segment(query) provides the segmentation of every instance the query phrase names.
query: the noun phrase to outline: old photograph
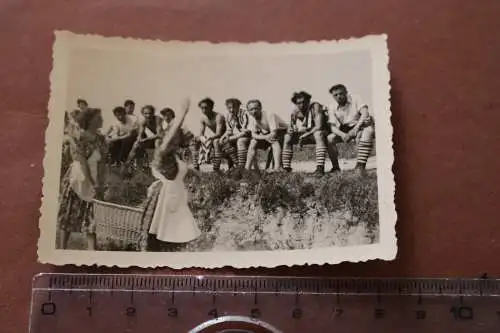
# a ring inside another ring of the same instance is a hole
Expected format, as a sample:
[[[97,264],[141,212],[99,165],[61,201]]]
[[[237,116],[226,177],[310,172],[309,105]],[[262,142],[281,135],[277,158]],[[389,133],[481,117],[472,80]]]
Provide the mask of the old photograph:
[[[59,30],[55,35],[46,145],[38,254],[40,262],[56,264],[156,267],[246,267],[336,263],[374,259],[393,260],[396,254],[393,155],[387,35],[377,35],[333,41],[266,43],[213,43],[201,41],[158,41],[76,34]]]

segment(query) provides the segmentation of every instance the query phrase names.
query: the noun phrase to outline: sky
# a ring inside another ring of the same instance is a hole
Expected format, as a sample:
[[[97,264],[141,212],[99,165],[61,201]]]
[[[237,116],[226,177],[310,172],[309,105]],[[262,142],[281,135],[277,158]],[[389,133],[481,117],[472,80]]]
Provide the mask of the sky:
[[[122,50],[87,48],[71,49],[68,66],[66,106],[68,111],[76,108],[76,98],[85,98],[91,107],[100,107],[103,111],[105,129],[114,121],[112,110],[116,105],[122,105],[126,98],[136,101],[136,115],[143,105],[150,104],[156,107],[157,111],[167,106],[178,110],[184,98],[189,97],[191,101],[191,108],[184,125],[194,131],[198,131],[201,112],[197,105],[202,98],[209,97],[215,101],[215,111],[226,113],[224,102],[226,98],[235,97],[245,102],[256,97],[262,101],[264,110],[275,112],[285,119],[289,119],[289,114],[293,107],[290,99],[293,92],[303,90],[309,92],[315,101],[325,104],[330,104],[332,99],[328,92],[329,87],[338,83],[346,85],[349,91],[361,97],[363,101],[371,105],[372,99],[372,87],[371,56],[369,51],[359,50],[328,54],[311,54],[255,55],[239,54],[233,55],[205,54],[185,56],[150,52],[127,52]]]

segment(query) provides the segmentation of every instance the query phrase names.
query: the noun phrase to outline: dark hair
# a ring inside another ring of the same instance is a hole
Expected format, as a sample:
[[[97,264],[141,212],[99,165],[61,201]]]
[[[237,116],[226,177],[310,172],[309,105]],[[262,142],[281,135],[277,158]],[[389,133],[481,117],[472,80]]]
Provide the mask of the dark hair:
[[[124,107],[131,106],[135,106],[135,102],[133,100],[127,99],[126,101],[125,99],[124,106]]]
[[[168,107],[164,108],[160,111],[160,113],[161,115],[166,116],[168,114],[172,114],[173,118],[175,118],[175,114],[174,110]]]
[[[101,109],[95,108],[90,108],[83,111],[81,111],[75,115],[75,120],[78,124],[81,129],[86,130],[87,130],[91,122],[96,116],[101,114]]]
[[[242,103],[239,99],[235,98],[228,98],[230,99],[226,99],[225,104],[228,105],[232,105],[236,107],[239,107]]]
[[[256,99],[252,99],[248,101],[246,105],[248,109],[248,106],[253,103],[257,103],[258,104],[260,108],[262,108],[262,104],[260,100]]]
[[[341,90],[345,92],[347,92],[347,89],[345,85],[341,84],[335,84],[337,85],[333,85],[329,90],[329,93],[332,94],[333,92],[333,91],[337,90]]]
[[[149,109],[154,113],[155,113],[155,109],[156,110],[154,106],[150,105],[146,105],[142,107],[141,112],[142,113],[143,113],[145,109]]]
[[[312,96],[308,93],[304,91],[299,91],[301,92],[296,92],[292,95],[291,100],[293,104],[296,104],[298,99],[303,98],[304,98],[304,100],[308,102],[310,101]]]
[[[118,106],[113,109],[113,113],[115,116],[120,113],[121,113],[125,114],[126,112],[125,108],[121,106]]]
[[[215,104],[213,100],[212,99],[207,97],[207,98],[202,99],[198,104],[199,107],[201,107],[201,104],[205,103],[211,108],[213,108]]]
[[[82,104],[82,103],[86,105],[87,106],[88,106],[88,102],[84,99],[78,98],[77,100],[77,104]]]

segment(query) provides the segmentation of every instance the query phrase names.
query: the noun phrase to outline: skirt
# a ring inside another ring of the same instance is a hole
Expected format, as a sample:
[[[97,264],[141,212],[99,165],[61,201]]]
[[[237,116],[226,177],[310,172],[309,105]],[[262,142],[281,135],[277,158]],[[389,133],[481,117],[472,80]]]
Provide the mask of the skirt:
[[[169,202],[174,197],[162,192],[162,190],[169,191],[164,187],[175,186],[175,192],[181,192],[181,189],[174,185],[160,181],[155,181],[148,190],[148,195],[144,205],[143,221],[142,225],[147,226],[150,235],[154,235],[157,240],[165,243],[178,244],[187,243],[192,241],[199,237],[201,233],[193,216],[182,193],[176,193],[181,196],[174,202]],[[160,218],[157,217],[160,213]]]
[[[73,190],[70,184],[69,177],[65,176],[62,183],[62,190],[59,201],[59,209],[57,222],[58,224],[58,229],[63,231],[70,232],[95,233],[94,210],[93,202],[82,200]]]

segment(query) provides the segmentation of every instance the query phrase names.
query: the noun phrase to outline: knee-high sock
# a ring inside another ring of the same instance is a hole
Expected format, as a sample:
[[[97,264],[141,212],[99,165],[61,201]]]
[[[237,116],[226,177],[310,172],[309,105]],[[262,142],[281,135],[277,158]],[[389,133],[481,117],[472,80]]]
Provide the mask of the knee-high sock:
[[[246,146],[245,142],[238,142],[237,149],[238,162],[238,166],[241,168],[243,168],[245,167],[248,151],[247,144]]]
[[[292,168],[291,167],[291,161],[293,157],[293,146],[291,145],[285,145],[283,148],[282,154],[282,158],[283,168],[286,169]]]
[[[200,145],[196,142],[194,140],[190,143],[189,147],[191,154],[192,163],[194,168],[199,169],[199,151]]]
[[[223,147],[224,153],[231,161],[233,165],[237,164],[238,162],[238,157],[237,150],[234,144],[229,143],[231,142],[226,142]]]
[[[361,167],[367,166],[366,165],[367,161],[370,155],[372,149],[373,143],[372,141],[364,141],[360,140],[358,144],[357,149],[357,165]]]
[[[213,170],[216,171],[220,170],[221,160],[222,156],[221,155],[221,148],[217,148],[219,149],[213,149],[213,161],[212,159],[213,166]]]
[[[327,151],[327,147],[325,146],[320,146],[316,145],[316,168],[319,169],[324,170],[325,163]]]

